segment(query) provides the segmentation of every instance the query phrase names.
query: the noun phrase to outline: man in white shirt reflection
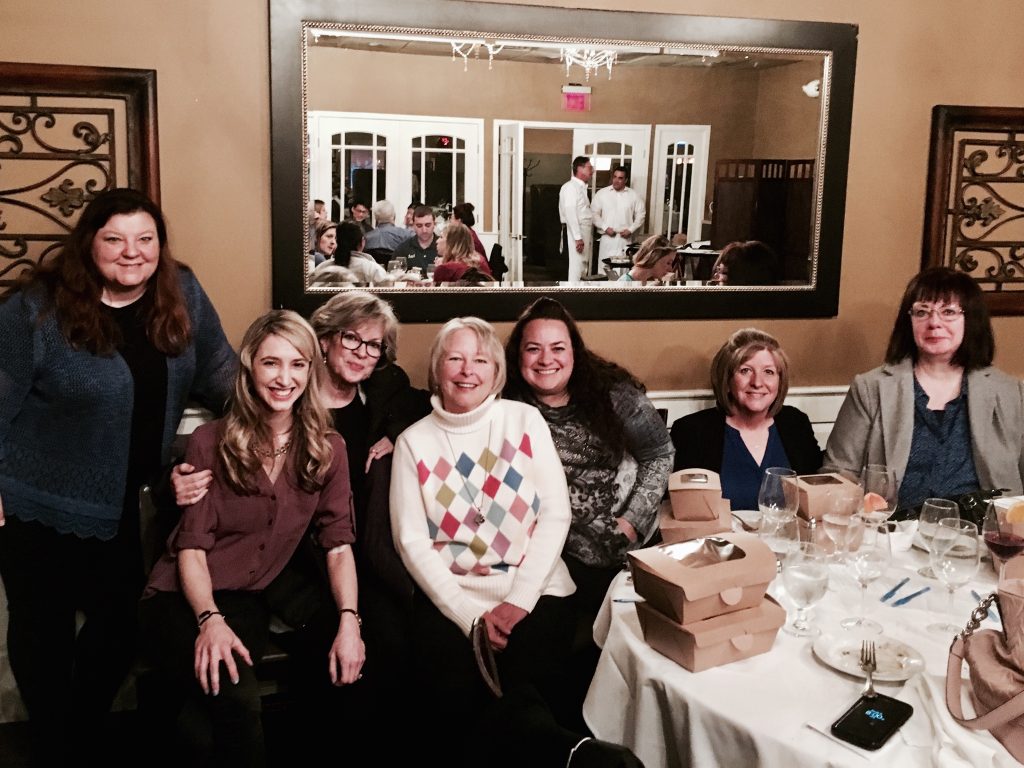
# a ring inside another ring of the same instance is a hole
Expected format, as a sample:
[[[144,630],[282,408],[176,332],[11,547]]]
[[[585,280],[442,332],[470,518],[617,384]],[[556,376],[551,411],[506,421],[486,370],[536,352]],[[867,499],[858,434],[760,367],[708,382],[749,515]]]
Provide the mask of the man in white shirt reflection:
[[[611,185],[596,192],[591,206],[594,226],[601,234],[599,249],[599,259],[617,257],[623,255],[634,236],[643,226],[646,213],[643,201],[639,195],[627,185],[627,169],[620,165],[613,168]]]
[[[578,282],[582,276],[590,274],[590,262],[592,254],[593,220],[588,193],[588,187],[594,168],[586,156],[577,156],[572,163],[572,178],[561,186],[559,197],[559,218],[563,226],[562,248],[568,257],[568,282]]]

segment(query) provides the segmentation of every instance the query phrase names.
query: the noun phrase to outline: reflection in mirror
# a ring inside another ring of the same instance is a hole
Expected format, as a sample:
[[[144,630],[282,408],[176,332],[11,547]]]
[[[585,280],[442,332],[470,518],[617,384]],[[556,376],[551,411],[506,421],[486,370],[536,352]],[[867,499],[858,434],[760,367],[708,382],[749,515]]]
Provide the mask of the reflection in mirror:
[[[432,207],[440,233],[457,203],[472,202],[477,209],[476,232],[485,252],[499,243],[508,268],[504,286],[567,286],[569,258],[562,237],[558,196],[576,155],[589,157],[595,170],[585,185],[598,221],[581,279],[588,287],[615,280],[631,267],[626,248],[652,234],[685,235],[690,252],[663,280],[645,283],[692,288],[713,285],[708,266],[729,242],[762,240],[779,255],[779,272],[772,285],[809,286],[815,271],[816,168],[824,141],[821,91],[807,92],[807,86],[828,81],[827,56],[819,52],[742,51],[705,46],[591,43],[594,49],[610,52],[603,65],[569,63],[562,43],[491,36],[469,38],[450,30],[373,29],[352,25],[310,24],[305,27],[306,95],[310,198],[328,199],[332,218],[339,221],[353,203],[388,199],[398,211],[414,201]],[[383,285],[432,283],[423,269],[416,273],[391,268],[385,248],[372,255],[389,270]],[[627,190],[611,186],[615,168],[624,168]]]
[[[274,221],[274,302],[308,311],[339,287],[313,284],[308,264],[309,201],[325,200],[324,215],[341,219],[350,203],[390,201],[397,213],[392,236],[407,224],[404,213],[413,202],[429,204],[436,232],[419,232],[412,253],[433,262],[433,236],[443,230],[455,204],[472,203],[477,251],[491,258],[496,281],[470,287],[436,286],[422,267],[415,282],[406,270],[388,269],[394,246],[362,245],[386,275],[372,287],[392,300],[404,320],[436,322],[460,311],[506,321],[541,293],[555,292],[580,319],[833,315],[837,306],[857,27],[841,24],[564,9],[451,0],[377,0],[372,4],[337,4],[330,0],[271,2],[272,186]],[[761,240],[779,255],[776,285],[743,286],[712,283],[712,266],[727,243]],[[687,242],[676,263],[657,283],[619,280],[632,269],[628,249],[654,233]],[[577,155],[591,160],[575,187],[581,219],[596,199],[598,221],[587,221],[571,243],[564,243],[559,197]],[[437,24],[436,19],[457,20],[459,31]],[[602,197],[615,201],[607,223]],[[609,32],[625,30],[631,38],[608,39]],[[619,175],[628,191],[614,187]]]

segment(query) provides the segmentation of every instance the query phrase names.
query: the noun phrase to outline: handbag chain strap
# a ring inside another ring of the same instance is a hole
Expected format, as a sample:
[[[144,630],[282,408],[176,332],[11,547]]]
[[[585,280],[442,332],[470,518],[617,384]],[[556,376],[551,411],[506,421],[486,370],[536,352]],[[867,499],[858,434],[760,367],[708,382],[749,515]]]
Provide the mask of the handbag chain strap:
[[[965,639],[971,636],[980,626],[982,622],[988,616],[989,610],[993,603],[997,603],[998,598],[997,594],[993,592],[981,600],[978,606],[973,610],[965,628],[958,637]]]

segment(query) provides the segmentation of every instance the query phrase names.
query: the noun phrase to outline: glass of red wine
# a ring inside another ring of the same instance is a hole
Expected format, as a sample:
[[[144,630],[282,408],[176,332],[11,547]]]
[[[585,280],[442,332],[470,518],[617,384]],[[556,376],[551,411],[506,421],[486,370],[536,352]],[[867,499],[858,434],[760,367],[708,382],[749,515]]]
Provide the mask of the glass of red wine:
[[[1005,510],[993,501],[989,501],[982,529],[982,534],[986,545],[992,555],[994,564],[1000,579],[1006,562],[1024,551],[1024,537],[1011,532],[1011,526],[1005,519]]]

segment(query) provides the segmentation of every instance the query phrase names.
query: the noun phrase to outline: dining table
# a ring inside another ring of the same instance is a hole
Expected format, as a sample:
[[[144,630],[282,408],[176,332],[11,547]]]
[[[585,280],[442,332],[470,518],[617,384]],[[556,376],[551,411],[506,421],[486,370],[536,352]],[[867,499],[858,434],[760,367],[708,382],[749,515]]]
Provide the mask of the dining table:
[[[636,608],[638,597],[627,569],[613,579],[594,625],[594,640],[602,650],[584,705],[584,718],[595,737],[629,746],[647,768],[731,766],[778,768],[885,765],[903,768],[922,766],[1001,768],[1018,765],[990,733],[965,729],[951,718],[944,699],[948,652],[953,636],[927,629],[940,618],[964,626],[980,598],[994,591],[997,582],[990,558],[984,558],[971,582],[955,592],[950,612],[944,585],[917,573],[929,560],[911,533],[903,539],[884,575],[870,586],[865,597],[866,615],[881,626],[881,635],[841,628],[842,619],[861,614],[861,589],[835,554],[829,566],[829,586],[824,598],[810,610],[813,625],[821,632],[815,637],[799,637],[780,630],[768,652],[694,674],[646,644]],[[877,646],[908,652],[909,661],[876,681],[876,690],[911,704],[914,711],[908,722],[878,750],[871,753],[840,740],[830,733],[829,726],[860,697],[865,682],[855,650],[863,639],[874,639]],[[778,575],[766,590],[787,610],[789,624],[796,611]],[[982,628],[1002,628],[994,609],[982,623]],[[973,714],[966,679],[963,696],[965,713]]]

